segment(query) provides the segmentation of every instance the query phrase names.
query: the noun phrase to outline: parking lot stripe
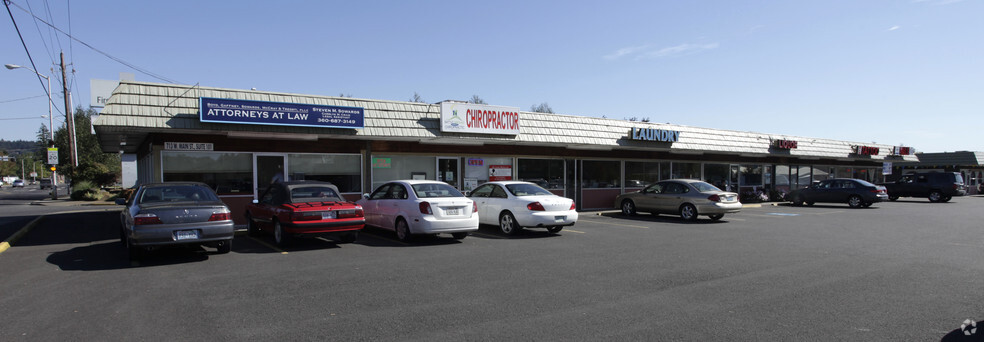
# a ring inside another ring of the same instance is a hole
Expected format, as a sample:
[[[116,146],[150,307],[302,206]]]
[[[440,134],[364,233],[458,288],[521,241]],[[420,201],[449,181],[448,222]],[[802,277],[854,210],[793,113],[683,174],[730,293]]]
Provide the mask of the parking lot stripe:
[[[570,232],[574,233],[585,234],[586,232],[570,229],[566,229],[566,228],[561,231],[563,232]]]
[[[256,242],[282,254],[283,254],[285,255],[289,253],[275,246],[257,238],[253,237],[248,237],[251,239]]]
[[[590,220],[583,220],[582,218],[582,221],[592,222],[593,223],[610,225],[627,227],[636,228],[646,229],[650,229],[651,228],[647,226],[631,225],[622,224],[606,222]]]

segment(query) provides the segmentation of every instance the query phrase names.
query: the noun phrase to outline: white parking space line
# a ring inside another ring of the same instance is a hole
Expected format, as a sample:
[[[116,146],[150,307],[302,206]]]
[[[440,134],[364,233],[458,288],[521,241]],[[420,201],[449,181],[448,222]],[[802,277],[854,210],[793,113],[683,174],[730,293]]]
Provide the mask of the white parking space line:
[[[581,221],[584,221],[599,224],[606,225],[610,225],[626,227],[634,228],[649,229],[651,228],[647,226],[633,225],[622,224],[607,222],[591,220],[586,220],[582,219]]]

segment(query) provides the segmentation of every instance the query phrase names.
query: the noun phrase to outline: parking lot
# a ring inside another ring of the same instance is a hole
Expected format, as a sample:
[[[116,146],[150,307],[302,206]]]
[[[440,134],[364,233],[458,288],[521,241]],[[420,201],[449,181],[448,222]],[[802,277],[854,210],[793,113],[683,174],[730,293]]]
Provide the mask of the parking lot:
[[[338,244],[321,239],[302,240],[284,249],[274,247],[270,237],[237,236],[229,254],[218,255],[211,249],[181,249],[157,251],[139,262],[128,262],[118,239],[117,213],[106,209],[49,215],[0,258],[0,340],[596,340],[839,340],[858,341],[937,340],[959,327],[963,319],[984,317],[981,290],[984,286],[984,239],[979,213],[984,197],[961,197],[949,203],[930,203],[923,198],[880,203],[866,209],[851,209],[844,205],[749,207],[716,223],[703,217],[695,224],[670,216],[582,213],[578,224],[554,235],[536,228],[512,238],[489,226],[461,241],[445,236],[421,238],[410,244],[397,241],[391,232],[368,229],[353,244]]]

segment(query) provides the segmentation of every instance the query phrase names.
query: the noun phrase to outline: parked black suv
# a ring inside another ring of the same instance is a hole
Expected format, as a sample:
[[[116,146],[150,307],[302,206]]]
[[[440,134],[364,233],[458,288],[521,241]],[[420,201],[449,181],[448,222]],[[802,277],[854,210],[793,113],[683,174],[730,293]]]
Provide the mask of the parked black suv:
[[[889,200],[894,201],[901,197],[926,197],[932,202],[946,202],[955,196],[962,196],[966,195],[966,188],[962,177],[960,173],[948,172],[922,172],[903,175],[900,179],[893,183],[880,184],[887,188]]]

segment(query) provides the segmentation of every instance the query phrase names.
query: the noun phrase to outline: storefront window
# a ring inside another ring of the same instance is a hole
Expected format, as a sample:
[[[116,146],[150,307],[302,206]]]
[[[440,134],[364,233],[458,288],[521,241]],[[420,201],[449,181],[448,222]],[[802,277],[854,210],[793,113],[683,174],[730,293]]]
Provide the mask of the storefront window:
[[[620,186],[620,161],[586,161],[582,161],[582,174],[583,188],[614,188]]]
[[[813,182],[817,182],[828,179],[835,178],[835,174],[833,172],[834,167],[813,167]]]
[[[659,180],[659,163],[655,162],[625,162],[625,188],[642,188]]]
[[[512,171],[513,159],[508,157],[499,157],[495,158],[483,157],[465,157],[463,191],[471,191],[479,185],[483,184],[489,181],[492,176],[489,169],[493,167],[496,171],[511,176],[502,176],[510,179],[503,178],[499,180],[516,180],[515,172]],[[532,180],[533,183],[541,184],[538,181]]]
[[[372,158],[372,187],[374,189],[390,180],[417,179],[422,179],[435,180],[436,157],[418,156],[378,156],[374,155]]]
[[[214,152],[191,152],[163,151],[162,158],[163,181],[189,181],[202,182],[208,185],[221,195],[238,194],[253,194],[253,187],[252,153]]]
[[[785,195],[791,191],[791,187],[790,166],[786,165],[775,165],[775,186],[773,190],[776,192],[778,199],[782,199]]]
[[[704,165],[704,180],[720,189],[727,191],[729,178],[730,166],[729,164],[713,164],[709,163]]]
[[[701,179],[701,163],[673,162],[672,167],[672,178],[695,179]]]
[[[813,180],[812,175],[812,170],[814,169],[809,166],[798,166],[798,182],[797,187],[801,189],[806,188],[812,185]]]
[[[672,177],[671,166],[671,162],[660,162],[659,165],[659,175],[660,175],[659,179],[662,180],[671,179]]]
[[[337,186],[342,193],[362,193],[361,182],[361,155],[308,154],[289,154],[288,159],[288,168],[290,175],[289,180],[312,180],[329,182]]]
[[[564,174],[565,172],[564,161],[560,159],[518,159],[518,169],[517,178],[521,180],[535,183],[547,189],[554,189],[558,190],[564,188]],[[546,183],[545,187],[542,183]]]
[[[762,165],[746,165],[740,165],[740,186],[763,186],[763,169]]]

